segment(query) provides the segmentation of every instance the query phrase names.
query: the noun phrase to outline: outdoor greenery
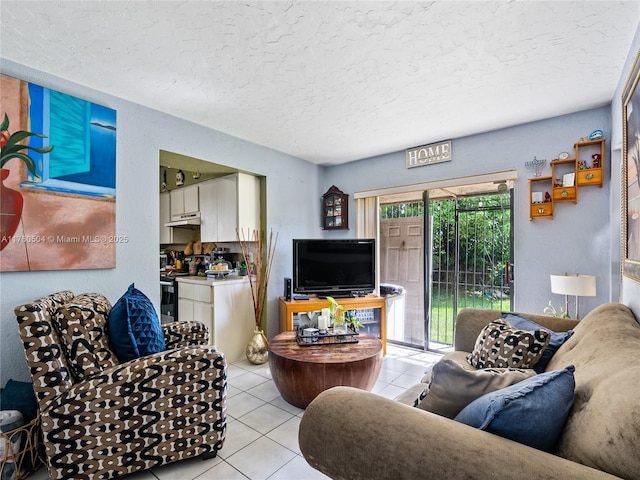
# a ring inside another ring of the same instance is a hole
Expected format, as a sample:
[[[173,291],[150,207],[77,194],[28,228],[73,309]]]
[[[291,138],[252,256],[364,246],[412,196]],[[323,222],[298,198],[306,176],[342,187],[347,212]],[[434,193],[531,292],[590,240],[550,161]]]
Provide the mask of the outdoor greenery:
[[[509,193],[433,200],[429,201],[429,213],[432,218],[433,239],[432,262],[432,286],[430,336],[432,342],[453,344],[453,326],[456,310],[468,307],[510,310],[509,288],[506,267],[511,258],[511,214]],[[415,217],[422,217],[426,214],[423,201],[383,205],[380,209],[380,219]],[[458,290],[458,298],[453,298],[456,285]]]
[[[431,201],[431,211],[433,219],[433,271],[454,270],[457,257],[460,271],[478,271],[481,265],[483,273],[486,277],[482,283],[492,285],[501,285],[505,264],[510,260],[510,219],[509,194],[458,198],[457,203],[449,200]],[[464,221],[458,221],[459,255],[456,255],[456,213],[459,218],[464,215]]]
[[[395,204],[381,205],[380,210],[380,219],[393,218],[422,217],[424,216],[424,204],[421,200],[420,202],[398,203]]]
[[[502,285],[505,265],[510,260],[510,200],[509,193],[489,195],[465,197],[454,199],[430,200],[430,213],[433,219],[433,271],[453,271],[457,257],[460,271],[478,271],[478,266],[482,266],[483,284]],[[380,207],[380,219],[395,218],[421,217],[425,215],[424,202],[415,202],[388,204]],[[459,219],[463,214],[465,222],[459,222],[459,256],[456,255],[456,215]]]
[[[453,344],[454,323],[457,312],[454,312],[453,289],[443,289],[440,291],[434,291],[432,297],[430,331],[430,341],[449,345]],[[503,311],[510,311],[510,302],[509,298],[500,299],[484,296],[480,296],[468,294],[460,294],[458,300],[458,311],[464,308],[482,308]]]

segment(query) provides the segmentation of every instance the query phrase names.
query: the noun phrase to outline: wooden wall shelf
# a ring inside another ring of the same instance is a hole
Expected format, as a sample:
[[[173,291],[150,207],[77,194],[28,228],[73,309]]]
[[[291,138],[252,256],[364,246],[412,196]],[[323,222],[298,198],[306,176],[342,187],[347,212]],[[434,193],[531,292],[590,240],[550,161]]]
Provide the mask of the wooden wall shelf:
[[[575,157],[571,158],[556,159],[550,162],[552,172],[550,176],[529,178],[530,204],[530,220],[541,218],[554,219],[555,204],[562,203],[578,203],[578,196],[580,187],[591,186],[603,186],[605,154],[605,139],[579,141],[574,144]]]

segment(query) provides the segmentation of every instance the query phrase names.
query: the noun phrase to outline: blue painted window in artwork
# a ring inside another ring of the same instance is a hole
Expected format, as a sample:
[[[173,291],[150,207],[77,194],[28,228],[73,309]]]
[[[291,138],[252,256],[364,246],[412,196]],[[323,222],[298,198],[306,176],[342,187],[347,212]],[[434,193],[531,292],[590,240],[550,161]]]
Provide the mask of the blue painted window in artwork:
[[[55,91],[50,91],[49,100],[49,114],[50,118],[49,131],[49,143],[55,146],[49,156],[49,178],[58,178],[79,173],[90,172],[90,148],[91,140],[89,132],[90,106],[89,102]]]
[[[36,161],[38,175],[42,181],[27,182],[27,187],[95,196],[115,197],[115,177],[116,111],[69,95],[34,85],[29,83],[30,107],[30,120],[33,131],[38,131],[49,137],[44,140],[32,136],[32,146],[48,144],[55,146],[49,154],[33,156]]]

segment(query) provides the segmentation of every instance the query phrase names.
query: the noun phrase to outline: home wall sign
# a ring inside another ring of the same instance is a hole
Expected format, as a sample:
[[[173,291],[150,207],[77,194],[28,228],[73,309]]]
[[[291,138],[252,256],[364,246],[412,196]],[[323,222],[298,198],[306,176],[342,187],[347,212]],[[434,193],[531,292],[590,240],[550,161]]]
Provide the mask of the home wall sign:
[[[410,168],[433,164],[442,162],[451,161],[452,155],[451,140],[435,143],[408,149],[406,151],[406,168]]]
[[[2,191],[0,237],[0,272],[18,271],[116,268],[116,244],[129,242],[127,236],[116,236],[116,110],[6,75],[0,75],[0,120],[4,119],[0,131],[0,151],[2,174]]]

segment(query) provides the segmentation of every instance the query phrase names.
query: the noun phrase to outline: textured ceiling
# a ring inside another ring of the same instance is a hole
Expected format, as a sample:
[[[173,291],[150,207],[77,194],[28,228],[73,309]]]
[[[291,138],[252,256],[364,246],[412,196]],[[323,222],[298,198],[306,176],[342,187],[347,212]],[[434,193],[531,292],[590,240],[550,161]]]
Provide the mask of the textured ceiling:
[[[335,164],[401,150],[414,146],[482,132],[605,105],[611,101],[640,17],[640,2],[588,1],[399,2],[329,1],[283,2],[146,1],[142,2],[0,1],[0,54],[4,58],[319,164]]]

